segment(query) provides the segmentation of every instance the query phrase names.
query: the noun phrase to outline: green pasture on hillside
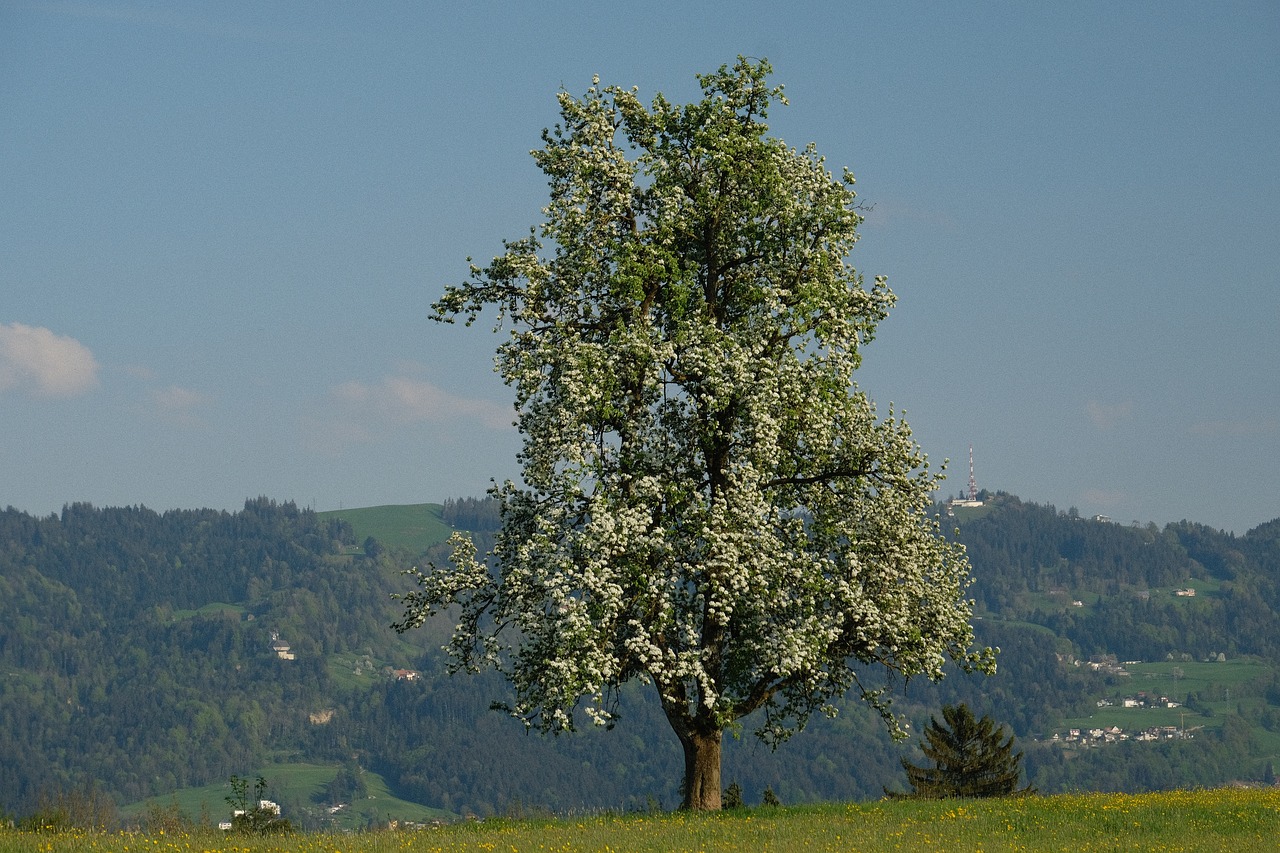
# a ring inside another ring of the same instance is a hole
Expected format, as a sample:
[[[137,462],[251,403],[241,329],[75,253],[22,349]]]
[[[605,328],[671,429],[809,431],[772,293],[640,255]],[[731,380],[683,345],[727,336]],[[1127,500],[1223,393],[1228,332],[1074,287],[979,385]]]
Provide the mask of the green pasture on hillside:
[[[531,853],[535,851],[637,853],[753,851],[823,853],[902,851],[1072,851],[1161,851],[1250,853],[1275,850],[1280,833],[1280,789],[1221,789],[1140,795],[1088,794],[984,800],[882,801],[873,803],[769,808],[712,813],[602,815],[531,820],[490,820],[443,826],[341,835],[328,833],[261,838],[227,836],[205,830],[189,834],[51,834],[0,832],[0,853],[192,853],[478,853],[484,851]]]
[[[1190,730],[1219,728],[1226,717],[1265,702],[1258,694],[1260,685],[1270,681],[1275,671],[1271,665],[1259,659],[1242,658],[1221,662],[1189,661],[1138,663],[1125,664],[1124,669],[1131,675],[1116,680],[1098,695],[1114,704],[1098,707],[1087,716],[1065,720],[1063,724],[1068,728],[1103,728],[1117,726],[1130,733],[1153,727],[1174,726]],[[1178,707],[1123,707],[1125,698],[1137,698],[1144,694],[1151,698],[1166,697],[1178,703]],[[1202,697],[1196,709],[1188,708],[1184,702],[1191,693]],[[1198,708],[1208,708],[1206,714]]]
[[[1175,586],[1144,589],[1126,588],[1118,592],[1108,594],[1095,590],[1055,586],[1049,589],[1026,590],[1014,597],[1018,609],[1025,612],[1038,610],[1053,612],[1089,613],[1099,605],[1117,597],[1132,599],[1142,597],[1151,601],[1171,602],[1185,611],[1195,612],[1197,608],[1203,608],[1205,600],[1221,596],[1221,580],[1189,578],[1184,582]],[[1195,590],[1195,596],[1179,596],[1176,592],[1189,588]]]
[[[997,506],[992,503],[988,503],[977,507],[964,507],[956,506],[951,508],[950,520],[957,524],[974,521],[990,514]],[[944,522],[944,527],[948,526]]]
[[[242,605],[219,602],[212,602],[195,609],[182,609],[174,610],[172,615],[174,620],[187,619],[197,616],[212,616],[220,614],[228,615],[242,619],[248,610]]]
[[[264,766],[246,774],[251,792],[258,775],[268,781],[268,796],[279,798],[286,806],[282,816],[298,821],[300,816],[287,805],[297,802],[316,814],[324,813],[335,831],[360,830],[371,826],[384,827],[391,821],[426,823],[442,820],[456,820],[457,815],[394,797],[382,777],[375,773],[365,771],[363,778],[368,794],[366,798],[349,803],[338,812],[329,817],[323,797],[324,790],[340,771],[339,765],[301,763],[278,763]],[[231,793],[230,781],[201,787],[183,789],[170,795],[156,797],[126,806],[120,810],[127,824],[142,822],[149,809],[169,809],[176,807],[187,820],[194,824],[216,824],[231,817],[231,807],[226,799]]]
[[[322,518],[339,518],[351,524],[358,547],[370,536],[384,546],[407,551],[413,554],[421,554],[431,546],[447,539],[453,531],[442,519],[442,505],[430,503],[407,505],[392,505],[325,511],[316,514]]]
[[[398,668],[421,656],[422,648],[409,643],[397,636],[390,640],[393,649],[399,652],[396,659],[378,658],[366,652],[345,652],[329,655],[326,660],[328,672],[336,687],[343,690],[363,690],[390,677],[387,668]]]
[[[1232,686],[1237,688],[1269,681],[1273,673],[1273,667],[1259,658],[1238,658],[1224,661],[1169,661],[1126,664],[1125,668],[1130,674],[1131,688],[1120,687],[1116,691],[1117,695],[1132,690],[1160,693],[1181,702],[1189,693],[1209,694],[1229,700]]]

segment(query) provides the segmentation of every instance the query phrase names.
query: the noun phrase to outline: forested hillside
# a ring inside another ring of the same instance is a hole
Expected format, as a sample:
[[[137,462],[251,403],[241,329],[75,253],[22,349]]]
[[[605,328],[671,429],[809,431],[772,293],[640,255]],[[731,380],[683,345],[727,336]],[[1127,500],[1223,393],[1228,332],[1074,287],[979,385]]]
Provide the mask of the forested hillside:
[[[400,612],[390,593],[406,588],[401,570],[423,556],[379,543],[344,519],[258,498],[236,513],[69,506],[59,515],[36,517],[11,509],[0,514],[0,812],[23,814],[49,793],[95,786],[121,804],[249,774],[272,762],[312,762],[342,773],[379,773],[397,796],[459,813],[487,814],[524,808],[641,808],[676,804],[682,754],[645,686],[627,690],[617,728],[552,739],[525,735],[519,724],[487,709],[504,689],[494,677],[446,677],[436,650],[448,626],[433,625],[401,637],[388,627]],[[1001,648],[998,675],[899,685],[897,707],[919,732],[946,702],[961,701],[1010,725],[1027,753],[1027,770],[1038,789],[1142,790],[1267,777],[1280,744],[1280,519],[1238,537],[1186,522],[1165,527],[1116,525],[993,493],[982,508],[959,508],[953,521],[974,565],[978,639]],[[822,719],[772,753],[745,734],[726,744],[724,779],[740,782],[750,803],[768,785],[786,801],[871,798],[905,783],[897,760],[913,748],[892,744],[873,714],[852,703],[834,720]],[[485,541],[497,518],[485,503],[464,498],[437,508],[438,526],[474,527]],[[1072,741],[1070,731],[1115,727],[1124,734]],[[285,803],[294,815],[325,812],[318,802]],[[1136,734],[1150,727],[1164,734],[1141,741]]]
[[[40,792],[80,787],[93,780],[122,802],[242,773],[273,753],[313,750],[308,714],[326,707],[339,691],[330,662],[362,653],[387,620],[390,571],[339,553],[351,540],[350,526],[263,499],[248,502],[242,512],[173,511],[160,514],[141,508],[67,507],[60,516],[35,518],[11,509],[0,514],[0,804],[16,810],[30,805]],[[286,660],[271,645],[286,641],[294,658]],[[392,651],[384,639],[379,645],[385,656]]]

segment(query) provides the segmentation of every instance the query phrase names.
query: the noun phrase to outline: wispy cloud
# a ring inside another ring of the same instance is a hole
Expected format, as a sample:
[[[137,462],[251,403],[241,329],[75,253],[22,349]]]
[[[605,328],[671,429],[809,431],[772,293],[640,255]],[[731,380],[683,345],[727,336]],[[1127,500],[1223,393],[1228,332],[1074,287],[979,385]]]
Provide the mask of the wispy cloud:
[[[385,377],[375,385],[353,381],[344,383],[332,389],[332,396],[351,410],[358,410],[381,419],[404,423],[441,423],[459,420],[477,421],[490,429],[502,429],[511,426],[514,415],[510,406],[455,395],[427,381],[406,377]]]
[[[44,396],[74,396],[97,386],[99,366],[91,351],[74,338],[58,335],[46,328],[29,326],[15,322],[0,326],[0,392],[17,390]]]
[[[405,426],[428,425],[438,428],[441,436],[466,436],[469,441],[478,428],[498,431],[511,429],[514,413],[509,405],[453,394],[428,381],[396,374],[372,383],[350,381],[331,387],[324,414],[304,419],[304,442],[311,451],[327,456],[337,456],[350,446],[381,441]],[[417,368],[407,364],[404,371],[409,372]]]
[[[199,408],[207,402],[206,397],[200,393],[175,385],[163,388],[151,389],[148,394],[153,410],[168,420],[189,426],[201,423],[196,413]]]
[[[1086,405],[1086,413],[1096,428],[1103,430],[1109,430],[1124,422],[1131,420],[1133,415],[1133,402],[1128,400],[1117,403],[1104,403],[1094,400],[1089,400]]]

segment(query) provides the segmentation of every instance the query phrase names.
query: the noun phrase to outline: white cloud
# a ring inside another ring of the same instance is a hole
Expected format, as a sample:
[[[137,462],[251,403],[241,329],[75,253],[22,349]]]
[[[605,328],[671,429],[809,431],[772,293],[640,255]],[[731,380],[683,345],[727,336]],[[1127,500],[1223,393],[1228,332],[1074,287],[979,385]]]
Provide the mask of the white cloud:
[[[405,426],[428,425],[442,442],[474,441],[477,428],[509,432],[516,413],[510,405],[456,395],[424,380],[399,375],[386,377],[375,383],[351,381],[332,387],[329,392],[329,401],[323,412],[304,419],[303,442],[310,451],[335,458],[353,445],[370,444],[394,438],[394,433]]]
[[[165,420],[184,426],[197,426],[203,422],[197,417],[196,410],[206,402],[205,396],[197,392],[175,385],[164,388],[151,389],[147,394],[154,411]]]
[[[71,396],[88,390],[97,384],[98,363],[89,349],[71,337],[57,335],[47,328],[26,326],[17,322],[0,326],[0,392],[11,390],[23,390],[45,396]]]
[[[376,384],[367,384],[354,381],[343,383],[332,390],[333,397],[348,406],[379,417],[402,423],[442,423],[463,420],[478,421],[490,429],[504,429],[510,427],[514,418],[514,412],[510,406],[456,395],[425,381],[406,377],[387,377]]]
[[[1089,400],[1086,405],[1086,411],[1090,419],[1097,428],[1103,430],[1109,430],[1121,423],[1131,420],[1133,412],[1133,401],[1125,401],[1113,404],[1106,404],[1093,400]]]

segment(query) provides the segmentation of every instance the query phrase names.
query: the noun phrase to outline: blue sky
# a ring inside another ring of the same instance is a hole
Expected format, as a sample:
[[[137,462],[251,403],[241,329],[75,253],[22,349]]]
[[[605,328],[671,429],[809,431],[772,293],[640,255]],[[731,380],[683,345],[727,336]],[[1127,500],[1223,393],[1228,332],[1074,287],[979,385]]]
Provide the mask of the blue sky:
[[[234,509],[258,494],[323,509],[473,496],[517,471],[509,392],[491,371],[495,339],[481,323],[468,330],[429,322],[429,306],[444,288],[537,222],[546,184],[527,154],[556,116],[555,91],[583,92],[592,77],[685,101],[698,97],[695,75],[745,55],[769,58],[793,105],[771,115],[773,132],[795,146],[813,141],[834,167],[849,165],[871,210],[852,261],[865,275],[886,274],[900,301],[866,354],[859,382],[885,412],[892,401],[935,463],[952,459],[946,495],[966,487],[968,446],[973,445],[979,486],[1126,522],[1193,520],[1240,532],[1280,514],[1280,6],[1264,3],[877,4],[677,3],[157,3],[87,2],[0,3],[0,504],[44,515],[69,502]]]

